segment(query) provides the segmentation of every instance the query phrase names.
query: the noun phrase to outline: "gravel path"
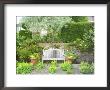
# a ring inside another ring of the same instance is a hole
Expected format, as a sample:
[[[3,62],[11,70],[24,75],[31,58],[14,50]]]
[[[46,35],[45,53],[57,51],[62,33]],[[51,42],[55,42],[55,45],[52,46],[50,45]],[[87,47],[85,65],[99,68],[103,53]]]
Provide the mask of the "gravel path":
[[[31,74],[49,74],[48,69],[50,65],[45,64],[45,68],[39,71],[37,70],[38,71],[34,70],[33,71]],[[79,64],[74,64],[72,65],[73,67],[72,71],[73,69],[73,72],[71,73],[76,74],[80,74],[79,68]],[[54,74],[68,74],[64,71],[62,71],[61,67],[60,69],[60,64],[58,64],[56,73]]]

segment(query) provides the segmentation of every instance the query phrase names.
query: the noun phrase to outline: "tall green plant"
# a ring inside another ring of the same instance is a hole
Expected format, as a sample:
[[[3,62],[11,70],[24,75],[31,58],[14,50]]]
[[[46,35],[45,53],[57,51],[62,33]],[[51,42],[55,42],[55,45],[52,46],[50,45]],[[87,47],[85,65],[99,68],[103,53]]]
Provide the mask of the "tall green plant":
[[[73,43],[73,45],[78,47],[80,49],[84,49],[84,50],[88,49],[93,50],[94,46],[94,23],[88,22],[80,22],[74,23],[76,22],[71,22],[66,24],[62,27],[60,37],[63,42],[66,43]]]
[[[88,22],[88,17],[86,16],[70,16],[74,22]]]
[[[19,33],[20,38],[21,37],[25,37],[25,39],[30,38],[32,38],[32,32],[28,30],[20,30]]]

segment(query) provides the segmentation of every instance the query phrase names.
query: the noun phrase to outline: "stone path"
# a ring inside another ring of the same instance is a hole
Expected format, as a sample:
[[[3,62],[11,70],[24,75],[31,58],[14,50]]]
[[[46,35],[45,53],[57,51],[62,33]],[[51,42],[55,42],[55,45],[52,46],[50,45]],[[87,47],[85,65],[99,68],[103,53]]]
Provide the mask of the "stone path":
[[[37,70],[38,71],[34,70],[33,71],[31,74],[50,74],[48,71],[48,69],[50,65],[45,64],[45,68],[39,71]],[[74,64],[72,65],[73,67],[72,71],[73,69],[73,72],[71,73],[76,74],[81,74],[79,70],[79,64]],[[64,71],[62,71],[61,67],[60,69],[60,64],[58,64],[56,73],[54,74],[68,74]]]

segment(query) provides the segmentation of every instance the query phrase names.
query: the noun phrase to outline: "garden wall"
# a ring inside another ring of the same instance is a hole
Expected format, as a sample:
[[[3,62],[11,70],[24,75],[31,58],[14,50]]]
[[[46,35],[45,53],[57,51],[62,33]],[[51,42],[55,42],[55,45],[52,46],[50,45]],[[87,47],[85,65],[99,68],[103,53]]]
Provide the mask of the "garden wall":
[[[79,64],[82,60],[83,61],[94,62],[94,54],[93,53],[81,52],[79,58],[74,62]]]

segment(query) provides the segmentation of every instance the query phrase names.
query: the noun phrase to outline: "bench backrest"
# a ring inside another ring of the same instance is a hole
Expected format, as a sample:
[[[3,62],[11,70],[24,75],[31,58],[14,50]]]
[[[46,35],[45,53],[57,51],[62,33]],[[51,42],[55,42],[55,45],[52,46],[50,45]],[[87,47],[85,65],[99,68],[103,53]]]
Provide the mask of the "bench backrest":
[[[43,54],[45,58],[62,58],[64,54],[64,49],[49,49],[47,50],[43,50]]]

